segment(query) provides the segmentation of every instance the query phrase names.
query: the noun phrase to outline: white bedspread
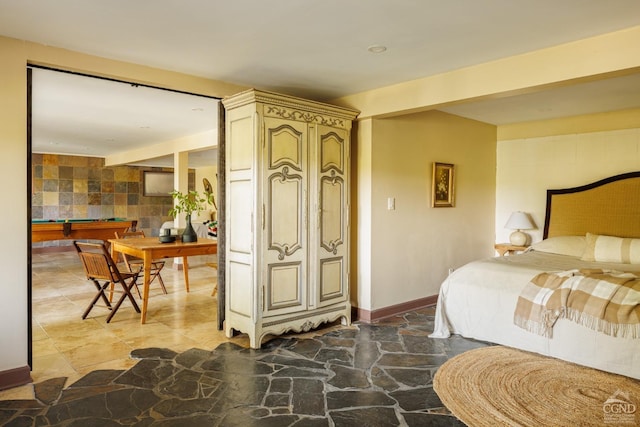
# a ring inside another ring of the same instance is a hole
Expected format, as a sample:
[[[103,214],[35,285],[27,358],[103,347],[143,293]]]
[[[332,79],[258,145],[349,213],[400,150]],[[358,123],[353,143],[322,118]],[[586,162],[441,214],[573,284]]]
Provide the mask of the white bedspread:
[[[590,267],[609,268],[624,271],[640,271],[640,265],[595,263],[582,261],[575,257],[533,251],[513,256],[491,258],[473,262],[453,272],[442,284],[437,305],[433,338],[447,338],[452,333],[475,339],[491,342],[551,356],[583,365],[640,379],[640,339],[616,338],[595,331],[565,319],[559,320],[554,327],[553,338],[547,338],[530,333],[514,325],[513,317],[517,299],[523,287],[538,273]]]

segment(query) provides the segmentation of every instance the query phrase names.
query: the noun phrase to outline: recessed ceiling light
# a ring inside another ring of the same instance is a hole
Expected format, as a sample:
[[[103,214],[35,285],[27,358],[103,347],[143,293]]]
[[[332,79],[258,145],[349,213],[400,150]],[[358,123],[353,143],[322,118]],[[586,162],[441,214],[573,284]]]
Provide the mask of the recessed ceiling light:
[[[204,111],[204,108],[198,107],[194,108],[192,108],[192,111],[196,112],[196,111],[200,112],[198,111]]]
[[[382,45],[372,45],[367,48],[368,51],[372,53],[382,53],[386,51],[387,49],[387,47]]]

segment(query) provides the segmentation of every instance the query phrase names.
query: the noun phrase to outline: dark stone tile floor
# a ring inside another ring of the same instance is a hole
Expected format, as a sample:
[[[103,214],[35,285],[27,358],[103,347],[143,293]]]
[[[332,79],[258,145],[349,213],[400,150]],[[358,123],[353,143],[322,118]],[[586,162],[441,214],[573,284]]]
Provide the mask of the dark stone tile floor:
[[[161,348],[135,349],[131,355],[139,363],[127,370],[106,370],[94,371],[65,388],[66,378],[56,378],[34,385],[35,400],[0,401],[0,424],[8,426],[140,426],[202,426],[275,427],[290,426],[303,427],[464,426],[443,405],[432,387],[432,379],[439,366],[456,354],[489,344],[454,336],[444,341],[427,338],[433,327],[432,308],[410,312],[373,324],[356,323],[352,327],[336,329],[312,338],[276,338],[264,344],[260,350],[245,349],[229,342],[211,351],[196,348],[180,353]]]

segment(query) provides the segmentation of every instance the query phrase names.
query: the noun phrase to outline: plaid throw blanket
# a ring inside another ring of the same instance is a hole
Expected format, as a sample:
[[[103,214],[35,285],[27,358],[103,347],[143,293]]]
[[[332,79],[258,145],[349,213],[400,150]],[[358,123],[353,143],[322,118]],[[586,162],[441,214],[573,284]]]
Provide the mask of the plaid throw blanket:
[[[617,337],[640,338],[640,278],[634,274],[598,269],[583,269],[552,273],[539,273],[524,288],[518,299],[514,315],[514,323],[525,330],[551,338],[553,325],[560,318],[565,318],[595,330]]]

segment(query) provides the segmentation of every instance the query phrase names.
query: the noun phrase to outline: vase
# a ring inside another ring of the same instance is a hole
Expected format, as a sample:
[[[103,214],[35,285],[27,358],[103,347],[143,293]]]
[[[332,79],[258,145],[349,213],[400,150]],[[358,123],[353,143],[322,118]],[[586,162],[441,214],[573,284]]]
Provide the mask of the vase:
[[[191,223],[191,215],[187,213],[186,218],[186,226],[182,234],[181,238],[182,242],[196,242],[197,240],[197,235]]]

